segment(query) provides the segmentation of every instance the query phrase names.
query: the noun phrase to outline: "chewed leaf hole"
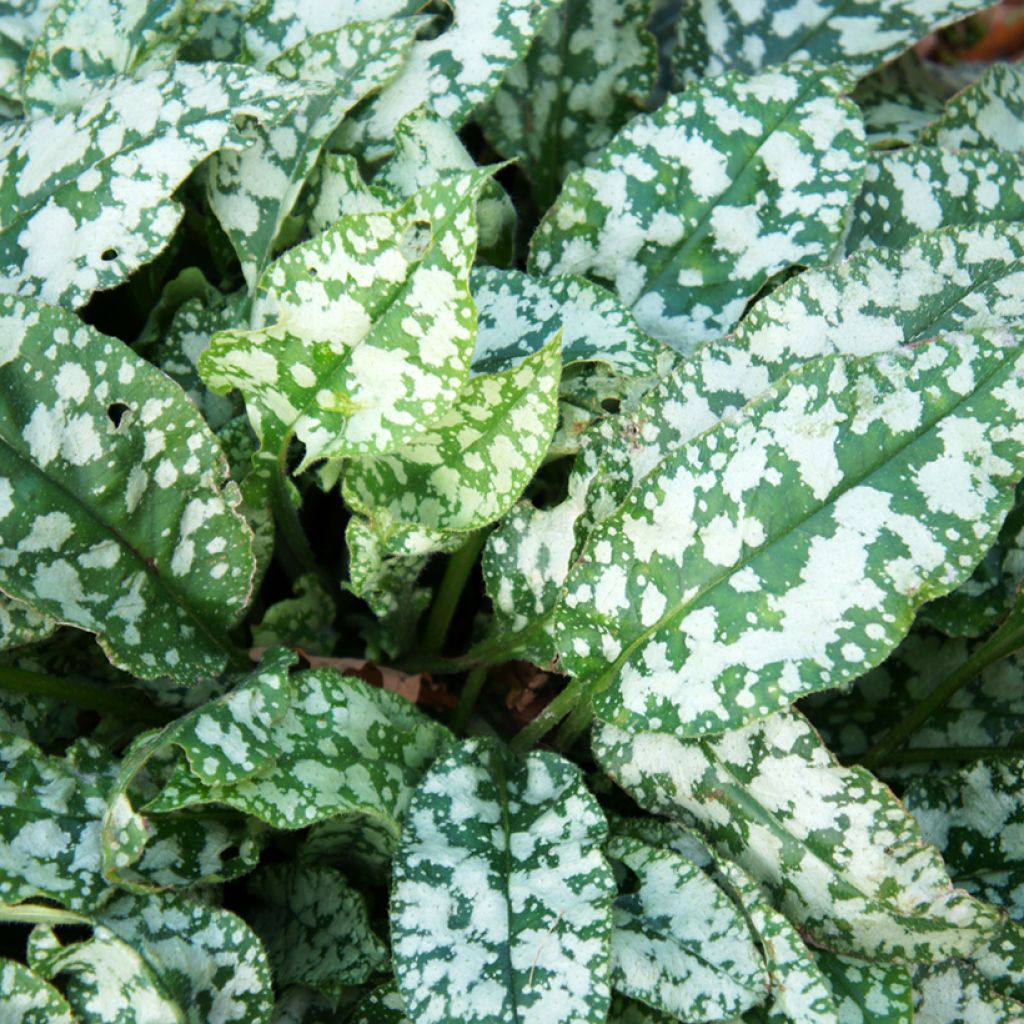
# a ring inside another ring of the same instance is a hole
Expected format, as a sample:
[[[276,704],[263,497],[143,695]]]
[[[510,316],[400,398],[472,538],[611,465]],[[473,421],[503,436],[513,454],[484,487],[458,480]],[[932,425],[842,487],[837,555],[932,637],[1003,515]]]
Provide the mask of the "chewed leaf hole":
[[[620,411],[620,401],[618,398],[610,397],[602,400],[600,404],[603,410],[611,414],[618,414]]]
[[[316,266],[310,265],[306,269],[309,276],[314,278],[318,277],[319,271]]]
[[[219,857],[223,863],[228,863],[241,855],[241,848],[236,844],[231,844],[220,851]]]
[[[111,262],[118,258],[118,251],[113,248],[108,248],[101,253],[101,259],[105,262]]]
[[[116,429],[121,425],[122,419],[126,413],[130,411],[130,407],[126,403],[116,402],[109,405],[106,411],[108,417]]]
[[[402,255],[410,262],[415,262],[421,259],[430,243],[432,236],[432,228],[429,221],[415,221],[407,227],[402,236],[399,245]]]

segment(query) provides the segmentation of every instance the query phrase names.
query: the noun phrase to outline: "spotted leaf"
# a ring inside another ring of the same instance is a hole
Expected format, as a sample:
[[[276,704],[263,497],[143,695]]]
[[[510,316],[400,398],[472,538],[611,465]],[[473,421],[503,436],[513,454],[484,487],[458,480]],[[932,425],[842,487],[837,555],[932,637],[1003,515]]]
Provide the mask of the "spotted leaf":
[[[0,959],[0,991],[4,999],[5,1024],[75,1024],[71,1008],[59,990],[49,984],[22,963],[14,960]]]
[[[963,582],[993,540],[1012,503],[1012,485],[1024,469],[1020,348],[1006,334],[978,332],[864,359],[837,357],[804,365],[735,416],[670,454],[591,535],[584,558],[571,570],[557,628],[564,666],[589,684],[598,716],[617,725],[691,735],[730,728],[788,705],[802,694],[839,685],[879,663],[908,631],[918,606]]]
[[[914,1024],[1021,1024],[1024,1020],[1024,1003],[1002,995],[970,965],[954,961],[939,965],[925,965],[918,967],[914,973]]]
[[[998,912],[951,885],[937,850],[923,843],[916,823],[890,791],[864,769],[841,767],[800,714],[787,710],[715,738],[687,740],[669,733],[628,733],[603,724],[595,734],[595,754],[603,768],[646,809],[696,823],[721,856],[732,859],[769,893],[774,903],[797,925],[829,948],[857,956],[929,961],[972,953],[997,926]]]
[[[0,595],[0,651],[45,639],[55,631],[57,624],[54,620],[25,604]]]
[[[25,66],[34,41],[39,35],[56,0],[14,0],[3,4],[0,10],[0,116],[7,118],[17,117],[22,113],[21,82]]]
[[[823,951],[816,952],[816,958],[834,993],[840,1021],[860,1024],[913,1024],[913,996],[910,974],[905,966],[878,962],[868,962]]]
[[[588,168],[570,174],[562,193],[539,227],[531,244],[531,268],[543,274],[583,274],[613,288],[644,330],[682,350],[734,328],[748,302],[772,275],[790,265],[826,262],[842,238],[850,205],[860,188],[864,162],[863,129],[855,106],[838,96],[850,83],[840,75],[806,64],[749,77],[731,73],[696,85],[681,96],[670,96],[656,112],[633,119]]]
[[[922,136],[923,141],[950,149],[972,149],[978,147],[990,147],[1012,153],[1024,152],[1024,70],[1014,64],[996,63],[988,67],[978,80],[951,99],[942,116],[929,126]]]
[[[380,986],[361,999],[355,1008],[351,1020],[351,1024],[413,1024],[405,1014],[402,999],[392,981]]]
[[[414,796],[395,862],[391,912],[392,942],[398,986],[410,1017],[420,1024],[436,1022],[604,1022],[609,1008],[608,968],[614,881],[600,848],[608,830],[603,815],[574,765],[551,753],[533,752],[520,762],[492,741],[477,738],[458,745],[429,772]]]
[[[183,206],[171,196],[192,169],[218,149],[244,147],[250,141],[236,125],[248,117],[269,125],[281,119],[301,96],[301,89],[279,78],[232,65],[179,65],[152,72],[140,80],[114,79],[108,89],[88,99],[77,112],[0,125],[0,200],[4,209],[0,229],[0,289],[71,307],[85,305],[93,291],[118,285],[167,246],[183,215]]]

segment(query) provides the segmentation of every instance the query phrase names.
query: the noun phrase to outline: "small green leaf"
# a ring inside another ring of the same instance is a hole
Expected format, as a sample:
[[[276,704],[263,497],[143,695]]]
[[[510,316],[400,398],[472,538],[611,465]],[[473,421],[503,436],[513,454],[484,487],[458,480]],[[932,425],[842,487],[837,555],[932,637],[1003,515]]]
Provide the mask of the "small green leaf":
[[[253,646],[268,646],[280,645],[303,648],[312,652],[331,652],[338,635],[334,628],[335,607],[331,595],[327,593],[315,573],[309,573],[296,578],[293,588],[294,596],[277,601],[267,609],[260,622],[252,627]]]
[[[980,78],[950,100],[942,116],[925,130],[922,141],[949,149],[972,149],[978,147],[989,147],[1011,153],[1024,152],[1024,70],[1014,64],[994,63],[985,69]]]
[[[45,639],[57,629],[56,621],[27,605],[0,594],[0,650],[6,650]]]
[[[397,990],[394,982],[388,982],[375,989],[362,999],[356,1007],[348,1024],[413,1024],[405,1014],[402,999]]]
[[[396,859],[391,907],[392,939],[398,985],[410,1015],[417,1023],[486,1021],[490,1024],[544,1024],[604,1022],[609,1008],[608,967],[614,881],[600,849],[608,830],[599,806],[586,789],[576,766],[551,753],[533,752],[522,762],[491,741],[476,738],[458,745],[429,772],[414,796]]]
[[[2,1018],[5,1024],[75,1024],[71,1008],[61,993],[23,964],[13,960],[0,959],[0,988],[4,1001]]]
[[[864,116],[866,136],[870,145],[881,147],[916,143],[920,133],[943,113],[945,103],[956,89],[940,72],[939,66],[930,61],[926,62],[911,49],[896,60],[882,66],[860,81],[851,96],[861,108]]]

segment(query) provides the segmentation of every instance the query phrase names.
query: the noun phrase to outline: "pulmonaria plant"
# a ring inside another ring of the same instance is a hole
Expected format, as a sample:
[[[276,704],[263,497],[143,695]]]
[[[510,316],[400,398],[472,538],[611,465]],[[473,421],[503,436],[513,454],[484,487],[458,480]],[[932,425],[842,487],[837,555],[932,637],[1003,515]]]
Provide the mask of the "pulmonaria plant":
[[[2,1024],[713,1024],[1009,1024],[1024,1020],[1024,490],[1024,73],[1019,65],[926,60],[914,45],[937,32],[949,54],[975,1],[577,0],[25,0],[0,5],[0,1014]]]

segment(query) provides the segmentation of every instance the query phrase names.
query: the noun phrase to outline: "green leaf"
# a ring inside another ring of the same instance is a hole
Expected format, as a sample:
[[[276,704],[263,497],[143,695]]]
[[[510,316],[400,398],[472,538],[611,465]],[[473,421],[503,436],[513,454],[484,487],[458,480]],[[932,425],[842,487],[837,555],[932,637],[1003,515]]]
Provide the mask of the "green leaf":
[[[34,40],[40,35],[46,18],[57,0],[9,0],[0,7],[0,117],[12,118],[22,115],[21,80]]]
[[[908,245],[919,232],[944,227],[1002,221],[1024,221],[1024,158],[992,149],[951,151],[929,146],[912,146],[895,152],[876,155],[868,162],[864,190],[858,199],[847,243],[848,251],[875,245],[898,248]]]
[[[541,211],[550,205],[567,174],[588,163],[626,122],[643,108],[654,88],[658,69],[656,41],[645,27],[653,5],[650,0],[609,0],[598,5],[581,0],[568,0],[549,12],[526,57],[511,68],[491,101],[475,116],[493,145],[501,153],[520,162],[533,185],[536,204]]]
[[[475,375],[458,395],[452,408],[426,432],[390,455],[350,462],[344,477],[344,497],[353,508],[369,516],[383,528],[424,526],[431,530],[472,531],[497,520],[511,508],[541,465],[556,424],[558,389],[561,371],[562,335],[557,331],[540,350],[509,370]]]
[[[682,350],[733,329],[748,302],[775,273],[793,264],[811,265],[827,261],[842,239],[849,207],[861,186],[864,159],[863,130],[856,107],[838,96],[850,84],[843,76],[812,66],[796,65],[749,78],[734,74],[696,84],[682,96],[670,96],[655,113],[633,119],[590,166],[570,175],[558,199],[540,225],[531,244],[531,268],[543,274],[584,274],[612,287],[646,331]]]
[[[841,768],[801,715],[787,710],[715,738],[690,740],[668,733],[628,733],[604,724],[595,733],[594,753],[602,767],[646,809],[697,823],[716,851],[747,871],[795,925],[829,948],[856,956],[928,961],[969,954],[992,933],[999,921],[997,911],[952,887],[937,850],[924,844],[915,822],[891,792],[863,768]]]
[[[267,865],[249,878],[247,887],[250,899],[249,922],[264,941],[276,985],[305,984],[335,998],[342,995],[345,987],[364,983],[387,963],[386,947],[371,930],[366,904],[361,894],[351,887],[341,873],[330,868],[290,863]]]
[[[715,74],[730,68],[751,72],[794,59],[809,59],[825,64],[839,64],[860,76],[886,63],[940,27],[977,12],[977,0],[951,0],[938,4],[925,0],[888,0],[884,3],[822,0],[807,4],[793,4],[785,0],[758,0],[752,4],[739,0],[708,0],[686,7],[678,29],[678,49],[675,55],[677,73],[685,79]]]
[[[653,847],[632,838],[614,837],[606,849],[609,857],[622,863],[639,878],[636,890],[620,894],[615,903],[612,942],[612,984],[617,990],[678,1018],[694,1021],[715,1021],[739,1014],[765,999],[769,981],[745,920],[727,896],[692,862],[671,850]]]
[[[908,631],[917,607],[962,582],[993,540],[1012,502],[1011,485],[1024,469],[1020,349],[1003,333],[954,337],[866,359],[839,357],[808,363],[733,417],[668,455],[592,533],[584,559],[571,570],[556,627],[566,671],[583,678],[592,691],[597,715],[617,725],[691,735],[730,728],[788,705],[799,696],[851,680],[882,660]]]
[[[182,34],[185,4],[182,0],[152,0],[142,3],[125,0],[57,0],[35,42],[27,61],[22,86],[22,98],[29,116],[63,113],[78,109],[90,98],[108,86],[112,77],[119,75],[140,77],[147,72],[165,67],[173,61]]]
[[[913,1024],[913,995],[910,975],[906,967],[895,964],[865,962],[821,950],[816,953],[817,961],[828,979],[834,993],[840,1021],[852,1024]]]
[[[349,877],[375,885],[389,883],[390,865],[397,845],[398,835],[386,822],[372,815],[352,813],[325,821],[311,828],[297,854],[298,860],[316,866],[332,866],[342,869]]]
[[[0,594],[0,650],[5,650],[46,639],[57,629],[57,622],[45,615],[41,614],[30,606]]]
[[[281,120],[302,90],[278,78],[233,65],[178,65],[151,73],[139,81],[116,79],[108,90],[89,99],[78,112],[0,126],[0,166],[3,218],[0,227],[0,289],[67,306],[83,306],[94,291],[118,285],[167,246],[182,217],[183,207],[172,195],[191,170],[218,149],[243,147],[249,141],[236,124],[248,117],[269,125]]]
[[[277,601],[266,610],[260,622],[252,627],[253,646],[267,646],[280,645],[302,647],[309,651],[325,653],[332,651],[338,636],[334,628],[335,607],[331,596],[319,581],[314,572],[297,577],[293,587],[293,597]]]
[[[458,745],[429,772],[414,796],[396,859],[391,908],[392,939],[398,985],[411,1018],[422,1024],[437,1022],[604,1022],[609,1006],[608,969],[614,880],[600,850],[608,830],[596,800],[587,791],[576,766],[551,753],[532,752],[521,762],[491,740],[473,739]]]
[[[298,207],[305,215],[308,235],[314,236],[328,229],[343,217],[367,213],[380,213],[398,204],[389,204],[381,194],[366,184],[360,171],[358,160],[353,156],[326,151],[321,152],[320,159],[309,177]]]
[[[289,81],[302,83],[304,97],[282,122],[270,127],[254,125],[250,132],[252,143],[247,149],[221,152],[214,158],[205,176],[210,204],[239,257],[248,286],[253,289],[270,260],[281,229],[328,138],[351,108],[396,75],[412,44],[417,22],[410,20],[357,23],[308,38],[272,61],[267,69]]]
[[[356,1007],[348,1024],[413,1024],[405,1014],[403,1003],[394,982],[388,982],[375,989],[362,999]]]
[[[7,594],[56,620],[94,633],[113,663],[146,679],[166,675],[182,682],[221,672],[232,651],[226,635],[248,603],[253,570],[251,532],[237,511],[238,489],[226,481],[227,465],[215,439],[179,388],[118,340],[101,335],[69,313],[27,299],[0,297],[0,330],[3,340],[0,370],[0,464],[5,556],[0,562],[0,585]]]
[[[431,39],[417,42],[401,75],[349,119],[339,135],[344,148],[359,150],[366,159],[384,156],[393,146],[395,127],[408,113],[425,104],[456,128],[461,128],[473,110],[491,97],[510,68],[525,55],[544,18],[559,0],[452,0],[452,21],[445,30]]]
[[[1024,70],[1012,64],[994,63],[987,68],[977,81],[951,99],[942,115],[922,134],[922,141],[949,149],[972,149],[978,147],[989,147],[1011,153],[1024,152]]]
[[[941,67],[933,62],[926,62],[911,49],[896,60],[882,66],[860,81],[851,95],[863,111],[867,141],[874,146],[908,145],[915,142],[922,131],[943,113],[945,102],[957,90],[941,72]]]
[[[217,391],[238,387],[245,397],[251,421],[266,450],[281,458],[292,435],[306,446],[301,469],[323,458],[382,453],[401,447],[449,409],[468,376],[476,317],[467,279],[476,248],[475,197],[490,173],[482,169],[426,190],[397,211],[346,217],[316,238],[285,253],[264,273],[253,304],[254,331],[221,332],[199,361],[204,380]]]
[[[3,1018],[4,1024],[75,1024],[71,1008],[58,990],[43,980],[26,966],[14,960],[0,959],[0,992],[4,997]]]
[[[970,965],[953,961],[944,964],[919,966],[914,973],[914,1024],[1016,1024],[1024,1022],[1024,1003],[1002,996]]]

